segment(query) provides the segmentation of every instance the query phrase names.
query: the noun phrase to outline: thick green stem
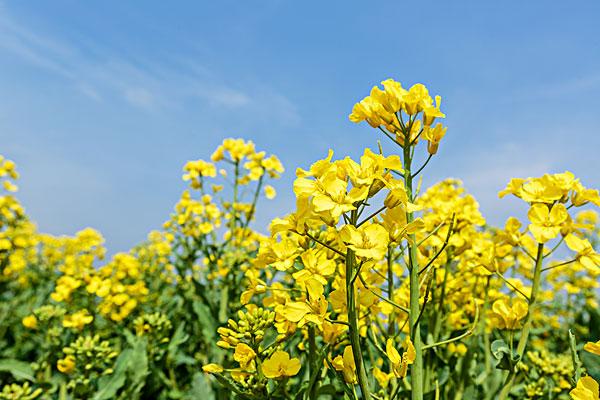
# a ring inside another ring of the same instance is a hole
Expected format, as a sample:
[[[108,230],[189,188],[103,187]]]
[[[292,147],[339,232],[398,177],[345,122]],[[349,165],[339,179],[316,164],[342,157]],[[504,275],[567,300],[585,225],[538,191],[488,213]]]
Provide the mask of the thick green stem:
[[[537,304],[536,299],[541,283],[541,278],[544,244],[539,242],[538,246],[536,259],[535,263],[531,294],[529,297],[529,303],[528,312],[526,316],[520,338],[517,347],[516,354],[522,359],[527,345],[528,339],[532,324],[532,318]],[[507,398],[513,385],[516,372],[514,369],[508,375],[498,399],[503,400]]]
[[[420,299],[419,265],[417,255],[416,238],[415,234],[411,234],[409,242],[409,259],[410,309],[409,318],[411,339],[415,348],[415,359],[411,367],[412,400],[423,400],[423,353],[419,318],[420,312],[419,297]],[[411,146],[405,145],[404,150],[404,175],[407,194],[409,201],[413,202],[413,185],[411,171]],[[406,212],[407,223],[413,222],[414,216],[412,212]]]
[[[345,262],[346,266],[346,280],[347,302],[347,313],[349,328],[349,334],[358,381],[362,394],[362,398],[366,400],[370,400],[371,396],[367,377],[364,364],[360,342],[358,320],[358,315],[356,307],[354,284],[352,277],[354,276],[356,264],[355,255],[353,250],[348,249]],[[352,223],[355,223],[354,218]]]

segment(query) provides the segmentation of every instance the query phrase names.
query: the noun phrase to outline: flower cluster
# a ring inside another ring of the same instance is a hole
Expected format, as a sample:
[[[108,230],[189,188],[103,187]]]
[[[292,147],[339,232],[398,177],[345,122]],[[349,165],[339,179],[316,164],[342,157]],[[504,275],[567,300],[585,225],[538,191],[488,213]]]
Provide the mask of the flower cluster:
[[[0,176],[5,194],[0,195],[0,316],[0,399],[66,398],[103,400],[132,398],[187,399],[319,399],[327,396],[354,399],[550,399],[598,400],[600,249],[599,191],[588,188],[570,172],[511,180],[499,196],[513,195],[524,201],[523,218],[509,217],[501,228],[492,226],[483,216],[477,201],[458,179],[445,179],[423,188],[425,167],[436,158],[446,131],[440,96],[432,96],[424,85],[416,84],[407,89],[390,78],[355,105],[349,119],[356,123],[366,121],[385,140],[356,158],[335,155],[333,150],[309,166],[296,169],[293,185],[294,207],[288,214],[272,220],[266,233],[255,230],[258,205],[277,196],[272,183],[285,172],[279,158],[257,149],[253,141],[226,138],[209,158],[185,162],[182,179],[187,185],[161,229],[151,231],[144,242],[105,261],[104,238],[90,227],[70,237],[39,233],[15,197],[17,173],[14,163],[0,157]]]

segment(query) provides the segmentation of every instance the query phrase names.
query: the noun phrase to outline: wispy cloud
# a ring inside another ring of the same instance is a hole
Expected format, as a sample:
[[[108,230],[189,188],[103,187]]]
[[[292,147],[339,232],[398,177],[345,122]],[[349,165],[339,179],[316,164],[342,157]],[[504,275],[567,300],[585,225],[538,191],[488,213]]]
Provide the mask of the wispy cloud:
[[[67,83],[84,96],[95,101],[101,101],[117,99],[141,110],[154,110],[171,107],[184,107],[188,100],[201,100],[212,108],[248,110],[248,114],[279,119],[285,123],[296,123],[300,119],[297,109],[289,99],[264,84],[257,84],[250,87],[235,87],[222,83],[217,74],[198,63],[191,54],[188,60],[179,58],[176,64],[166,65],[160,62],[144,60],[134,60],[128,55],[109,53],[93,46],[83,48],[48,32],[39,32],[14,18],[4,4],[0,3],[0,48],[14,56],[29,64],[65,79]]]

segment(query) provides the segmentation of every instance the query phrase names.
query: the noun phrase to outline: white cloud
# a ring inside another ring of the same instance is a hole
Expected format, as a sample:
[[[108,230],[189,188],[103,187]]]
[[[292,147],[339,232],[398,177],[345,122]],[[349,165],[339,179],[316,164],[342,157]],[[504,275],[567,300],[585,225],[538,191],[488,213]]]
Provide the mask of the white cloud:
[[[142,108],[148,109],[152,108],[155,104],[155,96],[148,90],[144,88],[140,87],[132,87],[124,89],[124,96],[127,101],[133,105]]]
[[[226,113],[230,109],[249,110],[248,114],[261,118],[272,118],[281,120],[286,123],[296,123],[299,119],[297,109],[285,96],[261,84],[248,88],[235,88],[222,82],[217,75],[195,61],[193,55],[187,58],[173,57],[169,65],[159,62],[134,60],[131,55],[116,55],[96,48],[86,47],[86,54],[96,54],[96,57],[84,56],[81,47],[45,32],[38,32],[20,21],[16,21],[0,2],[0,48],[30,64],[67,80],[72,87],[86,97],[96,101],[118,98],[139,109],[146,110],[168,107],[183,107],[189,100],[200,99],[212,108],[223,109]]]

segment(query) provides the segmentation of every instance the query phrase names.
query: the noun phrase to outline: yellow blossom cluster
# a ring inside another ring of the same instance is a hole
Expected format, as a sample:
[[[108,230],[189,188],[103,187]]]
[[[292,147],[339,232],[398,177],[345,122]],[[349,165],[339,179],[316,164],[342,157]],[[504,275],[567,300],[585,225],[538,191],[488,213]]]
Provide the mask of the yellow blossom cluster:
[[[209,158],[185,162],[182,178],[187,185],[162,228],[151,232],[144,242],[105,261],[104,238],[92,229],[85,229],[68,238],[39,233],[11,192],[0,197],[0,316],[0,368],[1,392],[17,398],[62,398],[106,400],[111,398],[302,399],[337,398],[386,400],[405,399],[550,399],[598,400],[600,247],[599,192],[585,187],[570,171],[525,179],[513,178],[499,196],[513,195],[525,202],[524,219],[510,216],[502,227],[492,227],[460,180],[447,178],[424,188],[422,175],[439,151],[447,128],[441,124],[441,100],[420,83],[406,89],[390,78],[355,105],[349,119],[356,123],[366,121],[385,141],[353,158],[328,151],[325,157],[296,170],[291,189],[296,198],[291,213],[272,220],[266,233],[254,229],[258,204],[277,195],[271,183],[285,172],[279,158],[258,150],[251,140],[226,138]],[[14,192],[15,164],[0,157],[0,175],[5,191]]]

